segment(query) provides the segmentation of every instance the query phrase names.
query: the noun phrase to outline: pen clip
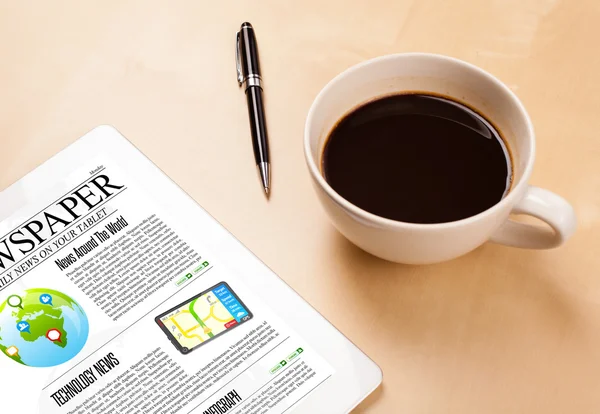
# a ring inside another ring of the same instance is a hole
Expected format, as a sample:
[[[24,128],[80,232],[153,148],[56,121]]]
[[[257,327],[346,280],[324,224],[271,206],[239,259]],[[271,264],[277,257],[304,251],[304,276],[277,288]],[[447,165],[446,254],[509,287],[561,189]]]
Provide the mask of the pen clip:
[[[236,61],[237,79],[239,86],[242,86],[243,82],[243,77],[241,64],[240,57],[241,53],[240,46],[240,32],[239,30],[236,34],[236,50],[235,54],[236,56]]]

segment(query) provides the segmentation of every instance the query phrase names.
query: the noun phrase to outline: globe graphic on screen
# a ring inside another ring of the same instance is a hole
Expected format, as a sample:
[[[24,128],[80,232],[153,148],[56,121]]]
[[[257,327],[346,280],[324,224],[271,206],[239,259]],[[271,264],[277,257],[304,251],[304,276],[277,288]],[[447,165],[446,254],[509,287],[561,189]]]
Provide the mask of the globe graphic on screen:
[[[36,288],[13,293],[0,299],[4,300],[0,305],[0,352],[9,358],[21,364],[32,367],[49,367],[61,364],[69,360],[79,353],[87,341],[89,330],[88,319],[82,308],[69,296],[56,290]]]

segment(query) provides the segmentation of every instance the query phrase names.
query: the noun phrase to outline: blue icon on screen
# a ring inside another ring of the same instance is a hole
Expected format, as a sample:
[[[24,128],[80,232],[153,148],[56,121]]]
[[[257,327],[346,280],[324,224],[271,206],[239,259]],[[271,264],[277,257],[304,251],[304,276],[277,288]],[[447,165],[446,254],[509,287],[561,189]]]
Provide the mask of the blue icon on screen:
[[[24,332],[31,333],[30,330],[30,324],[26,321],[21,321],[17,323],[17,328],[20,332]]]
[[[49,294],[45,293],[41,295],[40,295],[39,299],[42,304],[48,304],[52,306],[52,296]]]

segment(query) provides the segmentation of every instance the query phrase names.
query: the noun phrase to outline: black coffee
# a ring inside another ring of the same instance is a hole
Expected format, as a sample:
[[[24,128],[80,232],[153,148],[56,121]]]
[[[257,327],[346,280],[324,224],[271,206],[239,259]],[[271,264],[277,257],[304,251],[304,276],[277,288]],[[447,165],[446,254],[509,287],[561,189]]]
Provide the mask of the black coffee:
[[[509,152],[498,131],[481,115],[462,104],[444,97],[414,93],[390,96],[367,103],[348,114],[336,125],[327,140],[322,157],[322,167],[325,178],[334,190],[351,203],[373,214],[394,220],[415,223],[439,223],[456,221],[478,214],[498,203],[509,190],[512,178],[512,172]]]

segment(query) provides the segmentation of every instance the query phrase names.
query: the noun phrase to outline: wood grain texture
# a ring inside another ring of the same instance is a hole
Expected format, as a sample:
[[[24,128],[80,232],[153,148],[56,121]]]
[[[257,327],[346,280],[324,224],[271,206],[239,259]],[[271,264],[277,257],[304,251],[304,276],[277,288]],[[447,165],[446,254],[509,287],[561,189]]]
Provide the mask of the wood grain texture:
[[[131,0],[100,2],[58,1],[32,2],[0,1],[0,128],[2,132],[0,158],[0,189],[13,182],[96,125],[112,124],[384,369],[384,384],[355,411],[361,413],[594,413],[600,412],[600,143],[600,82],[600,54],[596,53],[600,30],[600,3],[596,0],[488,0],[252,1],[185,1]],[[488,244],[460,259],[434,266],[412,267],[383,262],[353,247],[331,227],[313,192],[303,157],[302,142],[305,117],[313,98],[330,78],[352,65],[377,55],[409,51],[437,52],[464,59],[494,73],[519,95],[533,118],[537,134],[537,159],[531,183],[556,191],[572,202],[580,220],[577,233],[567,245],[554,251],[526,251]],[[273,171],[273,188],[269,203],[263,196],[254,166],[245,99],[235,80],[234,33],[243,20],[251,21],[256,29],[261,54]]]

